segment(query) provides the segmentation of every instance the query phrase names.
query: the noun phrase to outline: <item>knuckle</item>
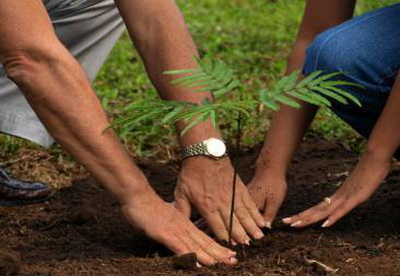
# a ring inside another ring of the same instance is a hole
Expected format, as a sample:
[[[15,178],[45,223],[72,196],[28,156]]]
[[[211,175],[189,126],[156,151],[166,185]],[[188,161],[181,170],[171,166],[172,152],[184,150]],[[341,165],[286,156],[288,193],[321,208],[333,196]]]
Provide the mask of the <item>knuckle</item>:
[[[218,208],[218,207],[215,200],[213,198],[209,197],[204,197],[202,200],[200,205],[202,210],[207,214],[211,214],[217,212]]]
[[[368,197],[362,196],[354,196],[352,200],[348,199],[349,204],[347,205],[351,206],[350,202],[351,203],[352,203],[356,204],[354,205],[357,206],[364,203],[368,200]]]
[[[235,207],[235,212],[239,218],[239,216],[243,217],[246,217],[247,215],[247,209],[242,205],[237,205],[236,209]]]
[[[246,240],[247,236],[246,232],[241,228],[238,228],[233,230],[233,234],[232,234],[235,239],[236,240],[237,240],[243,243]]]
[[[222,253],[221,252],[218,246],[215,242],[211,241],[209,242],[205,242],[203,246],[207,253],[213,256],[218,256]]]
[[[225,239],[228,238],[228,234],[226,230],[221,228],[216,228],[215,230],[214,228],[214,233],[217,237],[221,239]]]
[[[193,252],[198,253],[202,251],[202,247],[200,245],[196,244],[196,245],[190,247],[190,251]]]

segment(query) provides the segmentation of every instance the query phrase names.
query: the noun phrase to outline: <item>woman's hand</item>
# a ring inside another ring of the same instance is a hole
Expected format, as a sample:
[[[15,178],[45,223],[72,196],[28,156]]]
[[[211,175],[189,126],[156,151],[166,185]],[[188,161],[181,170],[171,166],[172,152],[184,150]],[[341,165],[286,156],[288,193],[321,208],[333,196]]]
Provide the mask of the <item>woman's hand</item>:
[[[285,198],[287,190],[287,184],[284,176],[276,176],[273,174],[264,173],[262,174],[257,174],[253,179],[248,186],[249,191],[259,210],[262,211],[266,223],[266,227],[271,228],[273,222]]]
[[[362,156],[355,168],[337,191],[331,196],[326,198],[319,204],[299,214],[283,219],[284,223],[296,228],[303,227],[313,224],[322,220],[325,220],[321,227],[330,227],[356,207],[367,200],[375,191],[386,177],[390,168],[390,159],[383,159],[371,152],[366,151]]]

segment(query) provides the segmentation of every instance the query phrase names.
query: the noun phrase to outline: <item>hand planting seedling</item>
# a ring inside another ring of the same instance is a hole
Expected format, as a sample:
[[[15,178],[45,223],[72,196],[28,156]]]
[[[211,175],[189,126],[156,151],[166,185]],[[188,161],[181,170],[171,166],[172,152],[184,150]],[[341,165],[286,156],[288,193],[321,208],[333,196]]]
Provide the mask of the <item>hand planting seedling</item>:
[[[281,104],[298,109],[302,108],[300,100],[319,106],[331,106],[331,100],[346,104],[352,102],[360,107],[361,104],[356,97],[345,91],[343,86],[360,86],[354,83],[338,80],[342,72],[336,72],[325,74],[321,71],[316,71],[298,82],[300,72],[295,72],[279,80],[273,88],[269,90],[262,89],[257,92],[257,98],[245,93],[240,88],[240,83],[231,69],[219,60],[213,62],[209,56],[201,60],[196,58],[197,68],[173,70],[165,72],[165,75],[176,76],[172,83],[180,86],[190,93],[202,93],[208,91],[212,93],[212,100],[206,99],[199,103],[158,100],[133,102],[126,110],[124,114],[117,118],[112,125],[124,133],[128,132],[149,121],[159,122],[160,126],[176,123],[182,121],[186,123],[186,127],[181,132],[181,136],[201,122],[208,120],[212,121],[214,128],[218,128],[218,118],[222,116],[233,121],[236,126],[236,153],[240,153],[242,137],[242,124],[260,104],[274,111],[279,110]],[[235,202],[237,178],[237,155],[233,156],[234,172],[232,179],[232,198],[230,210],[229,235],[228,244],[232,244],[233,213],[235,206]]]

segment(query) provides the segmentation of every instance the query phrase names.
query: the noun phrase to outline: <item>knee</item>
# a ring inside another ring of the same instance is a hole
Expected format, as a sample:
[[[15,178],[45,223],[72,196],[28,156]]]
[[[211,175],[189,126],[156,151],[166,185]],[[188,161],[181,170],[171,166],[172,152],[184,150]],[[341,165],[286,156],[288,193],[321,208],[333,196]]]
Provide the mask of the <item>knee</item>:
[[[360,32],[360,30],[346,29],[333,28],[318,35],[314,41],[307,50],[306,59],[303,73],[307,75],[314,71],[320,70],[327,73],[332,72],[343,72],[346,76],[354,81],[365,82],[371,83],[375,82],[376,75],[370,67],[371,59],[370,55],[360,46],[358,40],[353,39],[353,32],[355,31]]]
[[[338,35],[334,36],[328,31],[326,31],[321,34],[316,37],[316,38],[307,50],[306,56],[305,69],[307,75],[313,71],[321,70],[329,72],[336,71],[340,71],[340,69],[348,68],[352,66],[353,59],[348,59],[351,57],[346,57],[348,53],[347,52],[343,43],[343,38]]]

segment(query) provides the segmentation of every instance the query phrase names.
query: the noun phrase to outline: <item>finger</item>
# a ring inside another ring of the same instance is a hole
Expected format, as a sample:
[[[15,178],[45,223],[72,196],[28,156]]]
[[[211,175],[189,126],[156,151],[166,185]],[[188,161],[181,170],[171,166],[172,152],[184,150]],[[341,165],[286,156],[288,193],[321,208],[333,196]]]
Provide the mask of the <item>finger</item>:
[[[165,238],[164,237],[159,239],[158,241],[163,244],[170,250],[175,254],[179,256],[191,252],[189,247],[188,244],[181,240],[183,239],[175,235],[172,235]],[[186,236],[181,236],[184,237]]]
[[[239,202],[236,206],[235,213],[235,214],[238,219],[238,220],[248,234],[249,234],[255,239],[261,239],[264,235],[260,228],[258,226],[249,212],[244,205],[244,204]]]
[[[276,217],[277,214],[284,200],[279,198],[274,195],[270,195],[267,199],[263,215],[266,223],[266,227],[271,228],[271,226]]]
[[[227,248],[223,247],[207,236],[200,232],[194,232],[193,234],[193,238],[201,247],[206,254],[210,256],[214,259],[219,262],[223,262],[227,264],[233,264],[237,263],[237,259],[235,258],[236,254],[237,253]]]
[[[304,227],[317,222],[326,218],[343,202],[336,198],[336,200],[332,200],[332,204],[328,204],[324,201],[313,207],[308,209],[301,213],[281,220],[286,224],[292,227]]]
[[[194,233],[198,230],[191,228],[191,232],[186,232],[183,234],[179,236],[179,238],[181,242],[181,244],[185,245],[185,249],[187,249],[186,251],[177,253],[179,255],[181,255],[189,253],[196,253],[197,259],[201,264],[209,266],[214,264],[218,261],[215,259],[206,253],[205,253],[200,244],[196,242],[196,241],[193,237],[193,233]]]
[[[335,210],[334,211],[322,225],[321,227],[330,227],[332,226],[338,221],[352,210],[362,202],[355,199],[350,199],[348,200],[347,200]]]
[[[257,206],[248,192],[244,192],[246,193],[243,193],[243,203],[250,215],[259,227],[262,228],[266,227],[266,223],[265,220],[259,211],[259,210],[257,207]]]
[[[218,261],[211,256],[206,253],[202,248],[199,248],[195,251],[191,251],[195,253],[196,253],[198,262],[202,264],[202,265],[211,266],[216,264],[217,262]]]
[[[232,219],[233,224],[232,229],[232,237],[235,242],[242,244],[249,244],[250,240],[245,230],[234,213]],[[231,221],[231,216],[229,211],[225,210],[220,210],[220,213],[227,230],[229,230]]]
[[[175,208],[179,210],[181,212],[188,218],[190,218],[191,214],[191,206],[190,202],[187,198],[186,196],[181,193],[180,193],[176,195],[175,204]]]
[[[228,231],[227,227],[226,227],[224,222],[219,213],[211,213],[213,214],[206,215],[205,218],[211,229],[214,234],[219,240],[227,242],[229,238]]]

